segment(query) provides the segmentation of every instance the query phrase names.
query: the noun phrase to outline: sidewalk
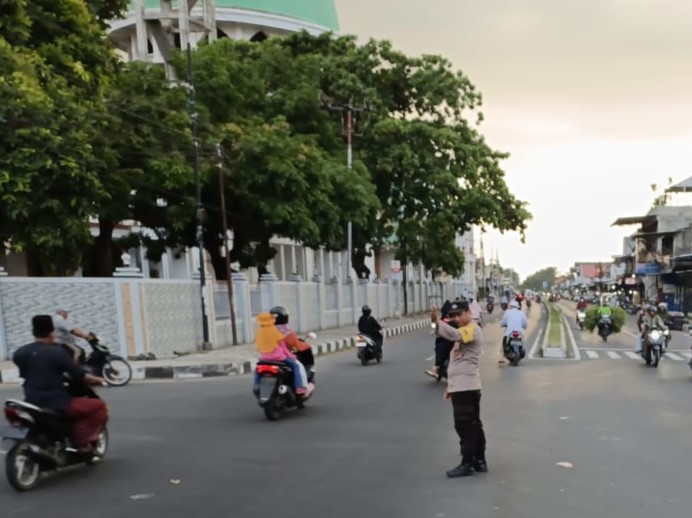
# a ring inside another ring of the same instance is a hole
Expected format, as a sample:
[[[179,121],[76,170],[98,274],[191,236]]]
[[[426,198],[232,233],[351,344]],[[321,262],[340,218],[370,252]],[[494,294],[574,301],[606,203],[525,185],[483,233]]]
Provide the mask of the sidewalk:
[[[133,371],[133,379],[177,379],[248,374],[253,371],[257,360],[257,352],[253,343],[191,354],[175,358],[146,361],[130,361]],[[345,326],[343,327],[317,331],[317,338],[311,341],[315,355],[319,356],[349,348],[354,347],[354,338],[358,333],[357,326]],[[422,329],[429,325],[429,320],[424,313],[396,319],[388,319],[382,322],[385,333],[385,338]],[[17,369],[11,361],[0,362],[0,383],[21,383]]]

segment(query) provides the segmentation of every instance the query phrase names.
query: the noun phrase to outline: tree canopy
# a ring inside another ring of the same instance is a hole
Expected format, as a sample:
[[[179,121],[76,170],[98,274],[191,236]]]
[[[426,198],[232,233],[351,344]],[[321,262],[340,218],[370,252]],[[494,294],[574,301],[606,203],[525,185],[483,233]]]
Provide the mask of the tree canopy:
[[[478,225],[523,233],[530,217],[525,205],[508,191],[501,165],[506,155],[489,147],[479,130],[481,97],[467,77],[440,56],[408,57],[381,40],[359,44],[354,37],[312,36],[305,33],[255,43],[222,39],[194,51],[193,69],[203,190],[205,244],[219,277],[224,277],[218,175],[224,174],[229,223],[236,238],[231,258],[245,267],[263,267],[275,252],[269,243],[273,235],[293,239],[308,246],[344,250],[346,222],[354,224],[354,267],[359,275],[366,272],[365,255],[392,245],[403,262],[421,262],[429,271],[461,274],[464,263],[463,253],[455,247],[455,235]],[[0,237],[14,251],[27,251],[32,258],[33,274],[63,274],[82,266],[87,275],[110,275],[121,248],[143,241],[154,259],[167,248],[178,249],[195,244],[194,153],[187,85],[166,79],[163,67],[141,63],[118,63],[104,32],[105,21],[123,9],[124,0],[4,1],[0,25]],[[343,106],[351,102],[368,108],[357,116],[353,169],[346,168],[343,121],[324,104]],[[120,243],[113,241],[113,231],[120,221],[135,221],[149,230]],[[180,54],[174,64],[178,78],[186,77],[186,58]],[[90,236],[90,221],[99,223],[96,238]],[[214,155],[218,143],[221,147],[221,160]]]
[[[522,289],[529,289],[539,291],[544,289],[544,283],[545,281],[550,288],[555,284],[556,280],[557,269],[554,267],[549,267],[538,271],[528,276],[524,281],[522,285]]]

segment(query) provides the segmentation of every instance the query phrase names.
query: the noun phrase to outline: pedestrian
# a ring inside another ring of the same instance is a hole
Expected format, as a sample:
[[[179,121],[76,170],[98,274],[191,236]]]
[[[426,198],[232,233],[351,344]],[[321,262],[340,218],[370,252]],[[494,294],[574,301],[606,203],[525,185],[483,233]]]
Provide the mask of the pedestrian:
[[[448,380],[443,399],[452,401],[455,430],[459,437],[462,456],[461,464],[445,473],[451,478],[471,476],[474,472],[483,473],[488,471],[486,459],[486,441],[480,414],[481,385],[480,370],[480,363],[482,352],[480,327],[473,321],[468,302],[460,302],[452,305],[448,317],[459,326],[457,330],[440,319],[437,307],[431,309],[431,321],[435,323],[438,335],[455,343],[451,353],[447,376]]]

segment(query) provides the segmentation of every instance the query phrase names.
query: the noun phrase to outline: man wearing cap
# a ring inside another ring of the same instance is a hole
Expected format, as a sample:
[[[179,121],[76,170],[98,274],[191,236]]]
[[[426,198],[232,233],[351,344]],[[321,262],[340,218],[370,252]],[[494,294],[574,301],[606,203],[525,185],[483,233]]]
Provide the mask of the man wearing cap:
[[[504,363],[504,349],[510,336],[516,331],[521,333],[523,335],[525,330],[528,326],[528,320],[525,314],[520,309],[520,304],[516,301],[512,301],[508,310],[504,314],[501,322],[501,326],[506,328],[503,339],[499,363]]]
[[[83,349],[76,344],[75,336],[89,341],[94,336],[76,327],[73,322],[68,320],[71,312],[70,307],[62,306],[57,309],[56,314],[53,318],[54,328],[55,326],[56,343],[70,350],[75,362],[78,363],[81,357],[84,353]]]
[[[72,440],[74,447],[86,454],[93,449],[92,444],[96,440],[107,420],[107,408],[103,400],[81,397],[72,397],[63,383],[64,375],[68,374],[73,381],[96,385],[103,384],[103,379],[87,373],[79,366],[74,364],[66,351],[55,344],[55,328],[51,315],[37,315],[32,318],[32,330],[35,341],[20,348],[13,354],[13,361],[19,367],[20,375],[24,380],[23,387],[26,401],[42,408],[50,410],[70,418],[72,422]]]

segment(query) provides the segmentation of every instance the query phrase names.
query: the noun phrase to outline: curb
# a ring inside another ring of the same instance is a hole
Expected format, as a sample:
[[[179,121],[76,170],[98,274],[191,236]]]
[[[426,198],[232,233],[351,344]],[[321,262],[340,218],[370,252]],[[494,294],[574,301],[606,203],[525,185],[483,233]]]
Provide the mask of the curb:
[[[247,360],[249,361],[226,363],[209,363],[190,365],[154,367],[143,367],[133,369],[133,380],[156,379],[193,379],[214,377],[246,375],[254,371],[257,360]],[[346,337],[313,345],[314,356],[322,356],[355,347],[355,337]],[[410,323],[384,329],[384,337],[388,338],[412,332],[426,327],[430,323],[428,318]],[[16,369],[2,369],[0,373],[0,384],[21,383],[21,379]]]

